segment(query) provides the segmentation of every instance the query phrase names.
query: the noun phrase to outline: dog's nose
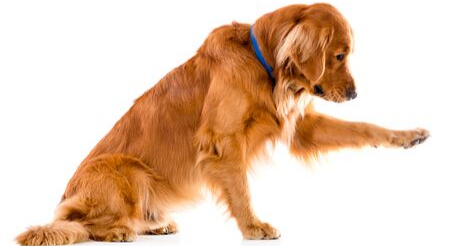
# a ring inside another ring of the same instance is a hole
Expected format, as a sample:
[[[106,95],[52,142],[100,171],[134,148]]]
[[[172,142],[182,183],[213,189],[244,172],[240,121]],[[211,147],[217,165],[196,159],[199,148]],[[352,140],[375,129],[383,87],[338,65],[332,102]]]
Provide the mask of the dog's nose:
[[[347,90],[346,95],[349,101],[350,100],[355,99],[357,96],[357,92],[356,94],[355,88],[351,88]]]
[[[314,88],[314,92],[316,95],[323,96],[324,94],[323,88],[319,85],[315,85]]]

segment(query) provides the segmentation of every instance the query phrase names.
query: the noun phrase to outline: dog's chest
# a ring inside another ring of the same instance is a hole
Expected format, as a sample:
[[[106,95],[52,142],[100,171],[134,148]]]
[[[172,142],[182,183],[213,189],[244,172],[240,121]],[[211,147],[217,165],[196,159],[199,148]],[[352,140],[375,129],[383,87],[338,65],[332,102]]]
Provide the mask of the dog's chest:
[[[299,117],[303,117],[305,113],[306,108],[310,103],[312,99],[308,94],[303,94],[299,96],[295,97],[293,94],[286,96],[285,100],[281,101],[278,105],[278,109],[277,110],[282,122],[281,140],[285,142],[286,144],[290,145],[292,141],[295,134],[296,124]]]

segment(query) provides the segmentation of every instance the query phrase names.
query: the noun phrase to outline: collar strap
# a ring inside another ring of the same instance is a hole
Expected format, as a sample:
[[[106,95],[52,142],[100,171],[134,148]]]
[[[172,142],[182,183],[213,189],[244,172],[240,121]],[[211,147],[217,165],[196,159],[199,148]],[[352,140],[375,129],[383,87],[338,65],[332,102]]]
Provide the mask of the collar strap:
[[[250,29],[250,34],[251,42],[252,44],[257,58],[264,68],[269,75],[272,80],[274,81],[273,70],[273,68],[268,64],[264,58],[260,49],[253,30],[254,30],[253,26],[251,26]]]

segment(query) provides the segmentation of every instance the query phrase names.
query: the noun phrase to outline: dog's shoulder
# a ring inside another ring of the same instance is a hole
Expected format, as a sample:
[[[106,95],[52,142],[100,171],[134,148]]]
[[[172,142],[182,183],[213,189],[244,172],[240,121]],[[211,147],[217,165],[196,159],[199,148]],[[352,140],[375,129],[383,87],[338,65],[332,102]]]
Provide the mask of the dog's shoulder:
[[[210,56],[214,58],[221,58],[231,54],[235,54],[240,55],[245,50],[249,50],[250,40],[249,31],[250,25],[234,22],[229,25],[224,25],[217,28],[212,31],[208,36],[201,47],[198,52],[200,54],[204,54]]]

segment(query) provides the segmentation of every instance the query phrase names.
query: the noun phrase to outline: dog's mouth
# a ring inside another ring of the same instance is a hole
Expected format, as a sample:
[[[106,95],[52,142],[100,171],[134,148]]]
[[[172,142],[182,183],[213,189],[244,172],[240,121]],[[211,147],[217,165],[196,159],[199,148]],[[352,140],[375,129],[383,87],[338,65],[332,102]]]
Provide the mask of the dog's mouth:
[[[328,94],[325,90],[321,85],[315,85],[313,89],[313,94],[325,100],[330,101],[337,103],[341,103],[347,101],[355,99],[357,95],[355,91],[351,92],[352,91],[345,92],[347,93],[341,93],[337,91],[328,91]],[[341,95],[344,94],[343,96]]]

